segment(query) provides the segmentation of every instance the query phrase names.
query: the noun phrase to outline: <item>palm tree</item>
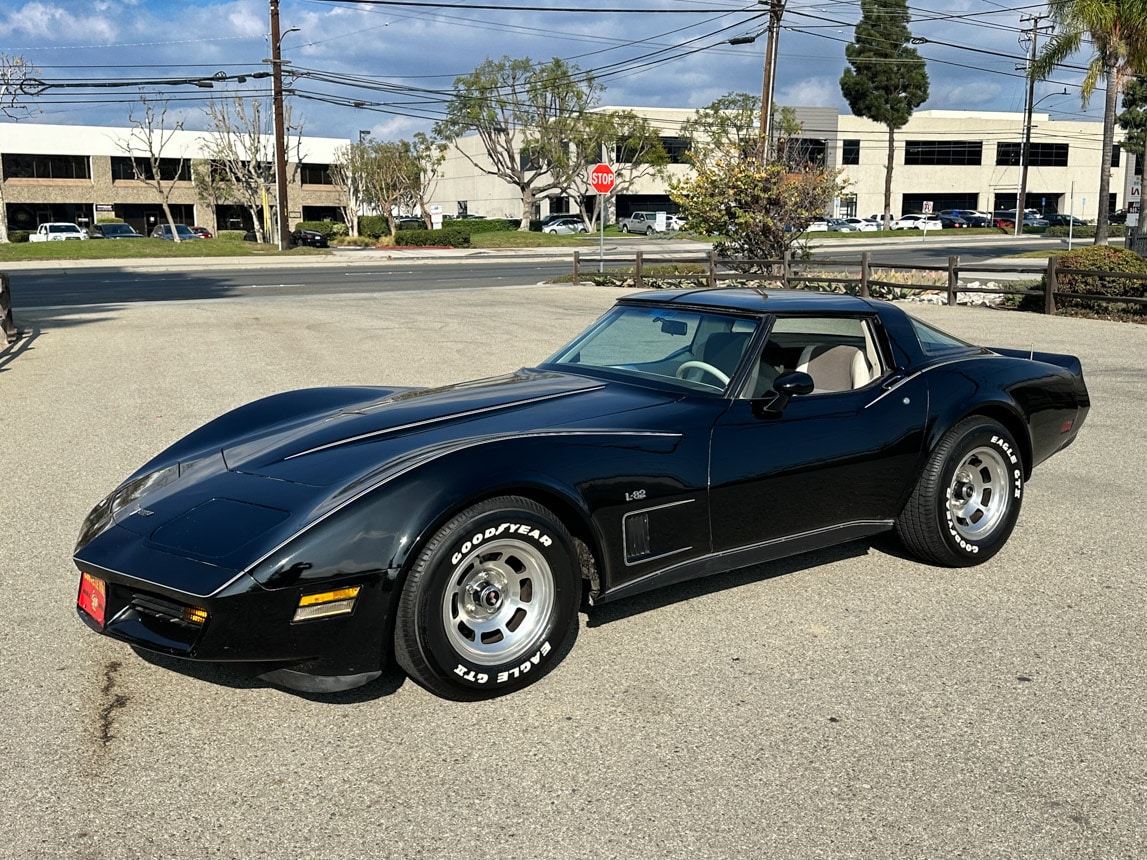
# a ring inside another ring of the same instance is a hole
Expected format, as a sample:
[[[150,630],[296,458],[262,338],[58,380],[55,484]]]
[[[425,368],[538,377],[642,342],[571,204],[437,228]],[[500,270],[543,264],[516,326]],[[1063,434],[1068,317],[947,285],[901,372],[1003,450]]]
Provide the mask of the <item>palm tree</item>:
[[[1081,85],[1081,101],[1085,109],[1101,77],[1105,80],[1106,88],[1095,244],[1108,244],[1108,202],[1110,190],[1110,166],[1119,93],[1129,78],[1147,69],[1147,0],[1048,0],[1048,15],[1056,30],[1032,66],[1030,74],[1034,80],[1047,80],[1058,64],[1084,47],[1085,39],[1094,52]]]

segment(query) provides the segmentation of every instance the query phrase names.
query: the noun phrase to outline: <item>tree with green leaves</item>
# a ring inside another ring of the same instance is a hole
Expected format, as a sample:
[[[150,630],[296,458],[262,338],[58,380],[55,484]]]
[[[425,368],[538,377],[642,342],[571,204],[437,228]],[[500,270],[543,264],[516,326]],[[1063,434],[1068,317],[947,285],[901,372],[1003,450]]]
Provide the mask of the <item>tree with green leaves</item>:
[[[730,153],[740,153],[745,157],[751,157],[757,153],[760,134],[760,97],[742,92],[730,92],[718,98],[705,107],[695,111],[693,116],[681,125],[681,135],[690,140],[690,161],[699,166],[718,158],[725,158]]]
[[[1098,196],[1099,203],[1094,244],[1108,244],[1110,169],[1119,92],[1132,76],[1147,72],[1147,4],[1142,0],[1048,0],[1048,15],[1054,27],[1054,33],[1033,64],[1030,73],[1034,80],[1046,80],[1060,63],[1083,49],[1092,51],[1081,86],[1081,104],[1086,108],[1101,78],[1106,83]]]
[[[397,214],[402,211],[412,211],[419,198],[422,171],[414,145],[405,140],[392,141],[368,141],[353,143],[336,153],[337,172],[341,175],[353,176],[355,197],[367,207],[373,209],[386,219],[390,235],[395,235]]]
[[[459,147],[460,153],[480,172],[497,177],[519,189],[522,205],[520,230],[528,230],[536,199],[561,190],[564,178],[554,168],[568,158],[568,144],[580,122],[594,105],[602,89],[592,76],[556,57],[544,65],[527,58],[514,59],[507,56],[499,60],[486,60],[474,72],[454,79],[454,94],[446,109],[446,117],[433,128],[439,139],[454,140],[475,132],[481,142],[483,159]]]
[[[31,111],[26,102],[31,98],[26,88],[32,82],[36,72],[23,57],[0,54],[0,114],[10,119],[17,119],[21,115]],[[0,244],[9,242],[6,206],[3,194],[3,174],[0,168]]]
[[[839,171],[811,164],[796,173],[790,165],[777,161],[762,164],[754,152],[747,154],[735,147],[697,167],[693,177],[671,183],[670,194],[691,230],[717,236],[713,246],[718,255],[739,271],[760,272],[769,267],[763,262],[783,259],[812,221],[822,218],[832,199],[843,189]]]
[[[915,109],[928,100],[929,81],[924,61],[911,45],[910,18],[906,0],[861,0],[861,17],[855,28],[854,40],[844,48],[850,68],[846,68],[840,80],[841,91],[853,114],[884,125],[889,130],[884,195],[884,228],[888,228],[891,217],[891,194],[895,147],[895,132],[907,123]]]
[[[652,176],[663,179],[669,158],[658,131],[646,118],[637,116],[633,111],[594,111],[586,114],[579,123],[572,125],[566,149],[556,151],[552,172],[559,185],[559,193],[575,200],[580,214],[588,229],[593,230],[603,213],[599,210],[603,198],[592,187],[589,180],[590,166],[603,161],[610,164],[616,173],[612,195],[629,193],[641,179]]]

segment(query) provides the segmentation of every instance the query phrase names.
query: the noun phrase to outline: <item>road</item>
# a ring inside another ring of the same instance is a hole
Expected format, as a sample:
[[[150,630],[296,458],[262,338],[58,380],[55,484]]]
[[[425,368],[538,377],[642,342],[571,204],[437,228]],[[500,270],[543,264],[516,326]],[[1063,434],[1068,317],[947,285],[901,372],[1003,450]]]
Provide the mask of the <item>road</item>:
[[[572,249],[546,252],[512,252],[481,257],[469,252],[436,252],[438,256],[397,256],[385,252],[339,253],[327,259],[304,258],[280,264],[262,261],[220,265],[212,261],[157,261],[146,266],[130,261],[117,265],[87,263],[49,268],[24,265],[11,272],[13,305],[17,310],[25,308],[238,297],[433,290],[537,284],[572,271]],[[1042,247],[1060,247],[1060,242],[1033,237],[960,237],[933,234],[919,237],[898,235],[895,239],[812,240],[814,256],[856,260],[862,250],[870,251],[875,261],[892,265],[946,265],[949,256],[958,254],[965,265]],[[708,247],[703,244],[632,239],[608,245],[608,259],[632,262],[635,250],[642,250],[649,261],[668,254],[702,256]],[[592,266],[597,260],[597,247],[590,245],[583,252],[583,266]]]

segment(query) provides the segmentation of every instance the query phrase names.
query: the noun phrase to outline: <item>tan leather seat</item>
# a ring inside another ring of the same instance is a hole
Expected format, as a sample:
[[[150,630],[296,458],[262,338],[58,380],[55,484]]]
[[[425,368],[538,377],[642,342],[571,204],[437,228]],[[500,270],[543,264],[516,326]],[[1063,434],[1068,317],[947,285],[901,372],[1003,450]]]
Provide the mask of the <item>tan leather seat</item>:
[[[872,375],[870,366],[862,351],[856,347],[845,345],[832,346],[820,344],[807,346],[803,351],[797,365],[796,370],[808,373],[813,379],[815,392],[845,391],[861,387],[871,381]]]

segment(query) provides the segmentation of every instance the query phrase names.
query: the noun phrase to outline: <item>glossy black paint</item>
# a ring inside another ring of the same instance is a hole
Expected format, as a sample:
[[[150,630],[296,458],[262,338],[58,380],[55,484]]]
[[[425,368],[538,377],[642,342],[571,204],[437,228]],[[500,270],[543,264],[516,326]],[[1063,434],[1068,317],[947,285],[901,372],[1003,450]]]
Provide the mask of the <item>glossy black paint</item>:
[[[1072,357],[967,347],[938,355],[925,355],[908,318],[898,307],[853,297],[806,293],[704,290],[648,293],[622,299],[622,305],[705,309],[759,321],[748,355],[760,350],[774,316],[835,316],[870,320],[887,372],[863,388],[823,396],[794,394],[780,410],[775,399],[751,400],[633,379],[605,370],[544,365],[495,378],[434,389],[350,387],[297,391],[257,401],[211,421],[147,463],[91,514],[75,553],[76,566],[108,582],[106,634],[141,647],[190,659],[255,663],[320,677],[325,690],[368,680],[387,660],[395,599],[407,567],[441,523],[483,498],[510,494],[531,497],[554,512],[595,555],[590,598],[599,603],[693,577],[875,534],[892,527],[932,446],[947,429],[969,413],[990,414],[1016,435],[1027,471],[1073,440],[1090,406],[1078,361]],[[292,623],[300,596],[352,584],[362,587],[352,615]],[[172,619],[184,605],[207,610],[208,623],[196,628]],[[136,500],[131,489],[157,473],[164,479]],[[729,385],[734,393],[750,374],[748,357]],[[147,601],[175,607],[166,617]]]

